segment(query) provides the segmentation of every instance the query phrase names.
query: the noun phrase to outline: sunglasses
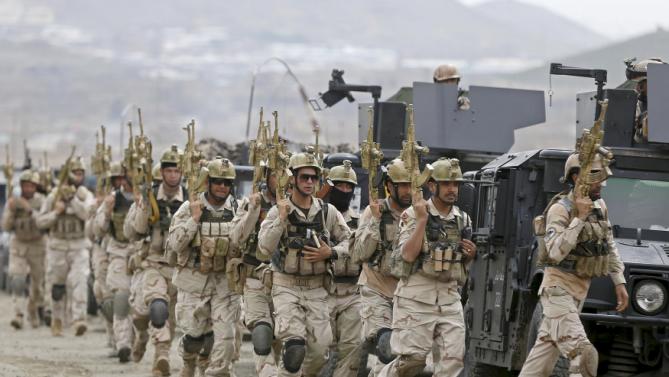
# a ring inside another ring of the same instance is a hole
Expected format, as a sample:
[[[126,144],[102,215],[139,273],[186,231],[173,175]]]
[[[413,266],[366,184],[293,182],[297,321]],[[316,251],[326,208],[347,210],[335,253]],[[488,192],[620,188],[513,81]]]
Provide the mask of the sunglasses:
[[[210,184],[219,185],[223,185],[229,187],[231,187],[233,184],[233,180],[220,178],[210,178],[209,180]]]
[[[318,175],[312,175],[304,174],[300,174],[298,177],[300,180],[305,182],[310,180],[314,182],[318,181]]]

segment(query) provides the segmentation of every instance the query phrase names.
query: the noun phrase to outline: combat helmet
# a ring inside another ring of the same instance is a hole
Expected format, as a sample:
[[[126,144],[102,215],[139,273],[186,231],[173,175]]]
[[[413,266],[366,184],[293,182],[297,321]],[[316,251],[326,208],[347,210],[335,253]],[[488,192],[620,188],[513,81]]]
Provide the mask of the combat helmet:
[[[225,179],[234,180],[236,176],[235,168],[232,162],[228,159],[221,156],[216,156],[213,160],[209,161],[206,165],[206,169],[208,178],[221,179]]]
[[[463,177],[459,162],[459,160],[455,158],[451,159],[443,157],[431,164],[433,168],[431,178],[435,181],[439,182],[444,181],[456,181],[460,182],[463,181]]]
[[[626,72],[626,79],[634,81],[642,81],[647,78],[648,64],[668,64],[659,58],[653,58],[642,60],[637,62],[635,58],[625,59],[624,63],[627,65]]]
[[[317,170],[317,172],[321,172],[322,168],[317,158],[313,152],[313,147],[307,147],[305,152],[296,153],[291,156],[289,161],[288,168],[293,171],[306,167],[311,167]]]
[[[388,179],[394,183],[411,183],[411,177],[408,171],[405,166],[404,162],[400,159],[392,159],[383,169],[384,174],[384,178]]]
[[[450,79],[460,79],[460,75],[458,69],[454,65],[448,64],[444,64],[439,66],[434,70],[433,77],[434,82],[439,82],[444,81]]]
[[[335,166],[330,169],[327,178],[330,183],[330,185],[334,185],[334,182],[346,182],[357,186],[357,177],[356,173],[352,167],[352,162],[349,160],[344,160],[342,165]]]
[[[588,181],[592,183],[602,182],[609,178],[608,177],[613,175],[609,167],[610,160],[602,157],[598,152],[594,159],[591,168],[590,176]],[[580,165],[579,153],[572,153],[567,159],[565,163],[563,177],[559,180],[563,183],[570,182],[570,178],[571,174],[579,172],[581,164]]]
[[[38,172],[35,172],[29,169],[25,169],[20,175],[19,178],[19,182],[30,182],[35,184],[38,185],[40,184],[40,177]]]
[[[181,161],[181,153],[178,148],[177,144],[173,144],[170,148],[164,151],[160,159],[160,166],[165,168],[164,164],[173,165],[179,165]]]

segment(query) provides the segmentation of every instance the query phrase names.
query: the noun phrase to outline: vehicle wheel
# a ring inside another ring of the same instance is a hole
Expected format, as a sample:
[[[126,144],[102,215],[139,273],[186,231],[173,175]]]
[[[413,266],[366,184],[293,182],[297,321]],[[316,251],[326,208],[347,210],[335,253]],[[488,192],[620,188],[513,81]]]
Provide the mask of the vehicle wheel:
[[[489,377],[493,376],[498,377],[510,377],[514,375],[505,368],[499,367],[477,362],[468,354],[467,357],[467,361],[465,364],[464,376],[469,377]]]
[[[535,307],[529,327],[527,347],[529,353],[536,341],[539,327],[541,324],[543,313],[543,308],[541,302],[538,302]],[[570,362],[566,357],[560,356],[550,377],[569,377],[569,372]]]

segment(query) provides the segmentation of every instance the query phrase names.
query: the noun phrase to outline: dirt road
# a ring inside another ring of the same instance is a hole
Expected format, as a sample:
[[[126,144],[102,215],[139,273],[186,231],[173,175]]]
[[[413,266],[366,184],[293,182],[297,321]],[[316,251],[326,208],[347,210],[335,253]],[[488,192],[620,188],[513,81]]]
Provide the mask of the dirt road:
[[[118,359],[107,357],[110,350],[107,345],[102,319],[98,317],[89,318],[89,331],[82,337],[75,337],[71,329],[65,329],[63,337],[53,338],[47,326],[34,329],[29,327],[19,331],[14,330],[9,324],[13,314],[10,297],[4,292],[0,292],[0,334],[0,377],[42,377],[109,376],[142,377],[151,376],[151,361],[153,357],[153,347],[149,345],[144,359],[139,363],[120,364]],[[253,376],[252,345],[248,342],[243,342],[241,360],[235,364],[235,372],[238,377]],[[181,367],[181,362],[176,351],[177,341],[172,344],[171,360],[172,376],[177,376]]]

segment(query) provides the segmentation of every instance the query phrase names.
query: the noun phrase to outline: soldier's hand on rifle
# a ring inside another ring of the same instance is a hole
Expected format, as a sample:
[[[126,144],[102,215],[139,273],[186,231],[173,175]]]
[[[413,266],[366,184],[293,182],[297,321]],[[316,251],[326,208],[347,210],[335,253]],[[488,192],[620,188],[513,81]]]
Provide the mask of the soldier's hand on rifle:
[[[332,253],[331,249],[326,242],[321,241],[319,248],[314,247],[305,245],[302,251],[305,260],[312,263],[322,261],[327,259],[331,257]]]
[[[197,223],[199,223],[202,213],[202,203],[198,198],[197,200],[191,201],[189,204],[190,209],[193,220]]]
[[[256,209],[259,205],[260,207],[261,199],[261,195],[260,193],[256,193],[249,196],[249,200],[250,208]]]
[[[59,215],[65,212],[66,206],[65,202],[64,202],[61,200],[60,200],[56,202],[54,206],[54,210],[57,215]]]
[[[290,206],[289,199],[285,198],[276,203],[279,211],[279,217],[282,221],[286,220],[290,212]]]
[[[108,215],[112,215],[111,214],[113,210],[115,200],[115,196],[112,194],[108,195],[107,195],[104,200],[105,209]]]
[[[371,195],[369,198],[369,204],[370,210],[372,214],[375,218],[380,219],[381,217],[381,203],[377,200],[372,199]]]
[[[23,198],[24,197],[19,197],[18,200],[18,207],[25,210],[30,211],[30,204],[27,199]]]
[[[621,312],[625,311],[628,306],[629,300],[629,298],[625,284],[618,284],[615,288],[616,293],[617,301],[616,311]]]
[[[461,249],[467,260],[472,260],[475,256],[477,251],[477,247],[475,243],[471,241],[466,239],[462,239],[460,242]]]
[[[424,199],[421,191],[417,191],[414,195],[412,199],[412,206],[414,209],[417,221],[426,221],[428,216],[427,203]]]
[[[12,197],[8,199],[7,204],[9,210],[13,212],[14,211],[16,210],[16,201],[14,197]]]
[[[582,220],[584,220],[589,216],[592,211],[593,207],[593,201],[588,197],[583,198],[578,196],[575,200],[575,204],[577,211],[577,217]]]

